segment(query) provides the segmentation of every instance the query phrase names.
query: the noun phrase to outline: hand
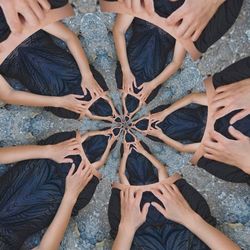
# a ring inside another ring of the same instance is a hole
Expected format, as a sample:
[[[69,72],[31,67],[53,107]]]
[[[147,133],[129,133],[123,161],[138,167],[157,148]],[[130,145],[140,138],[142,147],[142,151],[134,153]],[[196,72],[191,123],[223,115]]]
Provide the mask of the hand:
[[[146,203],[141,212],[140,205],[142,197],[142,192],[134,192],[131,188],[127,188],[125,191],[121,191],[120,193],[121,203],[121,218],[120,227],[131,232],[136,232],[136,231],[146,220],[146,218],[150,204]]]
[[[187,219],[191,217],[191,216],[194,212],[189,205],[176,186],[177,185],[171,184],[173,185],[165,184],[159,184],[158,189],[152,191],[155,196],[162,202],[163,206],[163,207],[157,203],[152,201],[151,205],[152,205],[162,214],[168,219],[184,225]]]
[[[133,87],[137,87],[136,83],[136,79],[132,72],[130,71],[132,70],[127,70],[129,71],[124,71],[123,74],[123,90],[127,93],[132,93],[134,92]]]
[[[20,18],[19,14],[24,17],[25,21],[31,26],[33,26],[38,25],[40,21],[44,18],[45,14],[46,11],[50,9],[50,5],[48,1],[46,0],[7,0],[9,1],[4,0],[0,0],[0,5],[5,15],[6,20],[10,28],[13,33],[18,33],[22,31],[23,22]]]
[[[229,130],[230,134],[237,140],[231,140],[225,137],[219,133],[215,131],[211,134],[209,139],[204,142],[205,155],[203,156],[209,159],[225,163],[239,168],[248,173],[250,173],[250,138],[234,128],[230,125]]]
[[[152,82],[145,82],[138,88],[142,90],[137,94],[137,95],[141,102],[144,103],[145,103],[147,99],[152,92],[154,90],[155,86]]]
[[[213,100],[212,104],[212,108],[217,111],[215,114],[215,119],[220,119],[218,118],[222,117],[235,110],[243,110],[233,116],[230,122],[232,124],[250,114],[250,79],[246,80],[242,81],[223,86],[220,87],[216,89],[216,94]]]
[[[80,155],[81,153],[81,149],[82,145],[80,144],[76,138],[73,138],[57,144],[51,145],[50,146],[48,152],[50,156],[50,159],[58,163],[73,163],[73,160],[69,158],[67,158],[67,156],[74,155]]]
[[[66,178],[66,184],[65,191],[65,195],[76,201],[80,193],[86,186],[93,177],[92,168],[90,164],[87,164],[87,165],[83,162],[82,161],[75,173],[74,174],[75,169],[75,165],[73,163]]]
[[[164,112],[158,112],[150,115],[150,122],[151,124],[155,122],[159,123],[163,121],[169,114],[167,113],[167,109],[165,109]]]
[[[103,90],[100,86],[95,79],[92,74],[90,76],[86,75],[83,78],[83,80],[81,84],[84,95],[87,95],[87,90],[89,90],[91,94],[92,97],[97,97],[101,95],[104,91]]]
[[[126,142],[125,139],[123,143],[124,151],[124,155],[129,155],[132,150],[131,144]]]
[[[144,0],[142,4],[142,1],[140,0],[118,0],[118,2],[124,3],[126,7],[130,9],[136,14],[146,12],[150,15],[154,14],[155,12],[154,8],[154,4],[153,0]]]
[[[59,103],[58,107],[64,108],[73,112],[81,114],[85,112],[87,108],[87,106],[86,108],[87,103],[86,101],[78,100],[84,98],[84,96],[80,95],[79,95],[70,94],[65,96],[59,97]]]
[[[168,17],[166,21],[166,25],[175,25],[177,29],[177,36],[185,39],[192,38],[193,42],[197,40],[204,29],[219,7],[225,0],[185,0],[184,4]]]

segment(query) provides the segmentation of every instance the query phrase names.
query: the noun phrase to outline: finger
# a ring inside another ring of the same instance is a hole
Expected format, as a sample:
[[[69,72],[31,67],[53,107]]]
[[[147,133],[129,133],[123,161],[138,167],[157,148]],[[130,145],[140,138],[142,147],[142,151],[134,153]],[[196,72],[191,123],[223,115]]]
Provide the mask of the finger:
[[[170,25],[174,25],[181,21],[183,18],[185,11],[184,13],[184,9],[183,6],[179,8],[166,19],[166,24]]]
[[[195,28],[196,27],[192,26],[188,28],[185,32],[183,36],[183,38],[187,39],[191,37],[194,33],[195,32]]]
[[[40,20],[44,18],[45,14],[42,8],[37,1],[32,1],[34,0],[30,1],[30,6],[37,18]]]
[[[125,6],[130,9],[131,9],[132,5],[131,4],[131,2],[135,0],[125,0],[124,3],[125,1]]]
[[[205,152],[204,157],[210,160],[218,161],[217,157],[215,155],[207,153],[206,154]]]
[[[165,210],[162,206],[155,202],[152,202],[151,205],[157,209],[160,213],[164,215],[165,214]]]
[[[38,0],[39,3],[44,10],[49,10],[51,8],[50,3],[46,0]]]
[[[182,195],[180,191],[176,185],[175,184],[171,184],[172,189],[173,189],[176,194]]]
[[[210,133],[211,138],[218,142],[226,142],[224,141],[229,140],[221,134],[216,131],[214,131]]]
[[[84,170],[82,170],[81,175],[87,178],[88,176],[92,174],[92,168],[90,168],[86,169],[86,166]]]
[[[249,112],[247,110],[243,110],[239,112],[231,118],[230,123],[231,124],[233,124],[238,121],[244,118],[248,115],[249,115]]]
[[[18,33],[22,31],[22,24],[17,12],[15,10],[10,4],[5,4],[1,6],[3,11],[4,12],[7,23],[8,24],[10,28],[13,33]]]
[[[132,10],[136,13],[138,13],[142,11],[141,1],[139,0],[133,0],[131,1],[132,3],[131,4]]]
[[[145,203],[142,209],[142,214],[144,219],[146,219],[150,205],[150,203],[146,203],[146,205]]]
[[[135,195],[134,191],[130,188],[129,189],[129,200],[132,201],[134,200],[135,196],[133,195]]]
[[[192,36],[192,40],[193,42],[197,41],[200,36],[202,32],[202,29],[197,29]]]
[[[123,203],[125,199],[125,192],[124,191],[120,191],[120,197],[121,203]]]
[[[163,194],[162,195],[159,191],[153,190],[152,191],[152,192],[156,198],[162,202],[162,204],[165,204],[165,200]]]
[[[238,130],[236,130],[233,126],[229,126],[228,132],[229,130],[229,132],[235,139],[239,140],[243,140],[247,137],[245,135]]]
[[[127,202],[129,201],[129,188],[127,188],[124,192],[124,201]]]
[[[229,85],[225,85],[218,87],[215,91],[217,92],[215,93],[225,92],[233,90],[233,87],[236,85],[231,84],[227,84]]]
[[[35,26],[39,24],[39,21],[37,17],[34,12],[29,5],[24,5],[22,9],[21,8],[20,13],[29,24],[31,26]]]
[[[63,163],[73,163],[73,159],[69,158],[65,158],[62,162]]]
[[[204,146],[207,148],[213,149],[217,149],[217,147],[218,143],[211,140],[208,141],[207,139],[204,143]]]
[[[72,176],[74,172],[75,168],[75,164],[72,164],[72,165],[68,173],[68,176]]]
[[[73,151],[69,151],[67,154],[67,156],[72,155],[70,156],[76,155],[80,155],[81,153],[81,151],[79,150],[71,150]]]
[[[142,193],[143,192],[140,191],[136,192],[135,201],[136,199],[136,204],[139,206],[141,202],[142,197]]]
[[[153,15],[155,13],[154,4],[153,0],[144,0],[144,4],[146,12],[150,15]]]
[[[227,106],[223,108],[222,108],[215,112],[214,117],[216,120],[222,117],[223,117],[231,112],[233,108],[229,107],[231,106]]]
[[[216,94],[213,98],[213,102],[222,100],[227,98],[231,96],[231,93],[227,91],[222,91],[224,92],[220,92]]]
[[[206,154],[209,154],[215,156],[219,153],[218,150],[213,149],[206,147],[204,147],[204,150]]]
[[[82,99],[86,96],[84,95],[75,95],[75,94],[72,96],[78,100],[78,99]],[[80,100],[83,101],[81,102],[87,103],[87,101]]]

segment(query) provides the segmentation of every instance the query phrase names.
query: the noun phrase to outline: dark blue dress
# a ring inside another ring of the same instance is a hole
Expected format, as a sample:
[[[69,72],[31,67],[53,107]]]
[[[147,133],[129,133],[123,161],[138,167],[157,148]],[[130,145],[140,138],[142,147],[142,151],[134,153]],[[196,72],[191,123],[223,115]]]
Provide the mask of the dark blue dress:
[[[250,176],[238,168],[224,163],[210,160],[203,157],[198,161],[197,165],[212,174],[224,180],[233,182],[246,183],[250,184]],[[250,57],[247,57],[229,66],[222,71],[217,73],[213,76],[213,83],[215,88],[232,83],[246,79],[250,79]],[[233,139],[228,130],[230,124],[230,120],[238,111],[233,111],[227,115],[217,120],[214,127],[216,131],[220,133],[224,136],[230,139]],[[246,136],[250,137],[250,114],[244,118],[240,120],[233,124],[233,127],[238,130]]]
[[[31,92],[37,94],[49,96],[62,96],[70,94],[84,95],[81,86],[82,77],[78,67],[72,55],[65,50],[61,48],[54,42],[49,34],[43,31],[38,31],[27,39],[14,50],[5,60],[0,66],[0,72],[6,79],[11,78],[17,80]],[[105,117],[113,115],[112,109],[107,101],[100,97],[89,109],[93,115],[101,116]],[[47,110],[50,111],[56,115],[65,118],[79,119],[79,114],[60,108],[48,107]],[[104,79],[100,73],[91,65],[91,70],[95,79],[105,92],[108,88]],[[82,99],[86,101],[91,101],[91,96],[88,90],[88,94]]]
[[[36,160],[29,160],[20,162],[16,164],[2,176],[0,178],[0,250],[15,250],[20,249],[24,241],[31,235],[49,226],[55,215],[63,197],[65,189],[65,179],[72,164],[58,164],[51,160],[41,159]],[[91,199],[99,182],[98,178],[94,176],[85,188],[80,194],[72,214],[73,216],[77,215],[78,211],[87,205]],[[76,132],[66,132],[56,134],[40,142],[40,145],[54,144],[76,137]],[[96,151],[96,147],[94,144],[88,149],[88,153],[95,154],[96,158],[92,157],[92,161],[96,161],[100,156]],[[71,156],[76,166],[80,164],[81,160],[80,156]],[[105,142],[101,145],[105,148]]]
[[[205,244],[192,233],[182,225],[166,219],[163,215],[158,212],[154,207],[150,206],[146,221],[137,231],[134,237],[131,249],[137,250],[141,249],[154,250],[202,250],[209,249]],[[133,149],[128,158],[126,166],[126,175],[131,185],[145,185],[158,182],[158,175],[155,167],[144,156]],[[190,185],[183,179],[181,179],[175,182],[175,183],[192,208],[194,210],[198,213],[209,223],[214,226],[216,223],[215,219],[211,216],[210,210],[204,198]],[[112,189],[112,193],[110,199],[108,212],[111,229],[111,235],[114,239],[117,234],[120,221],[120,189]],[[141,207],[148,202],[156,202],[160,204],[160,201],[150,192],[144,192],[141,203]],[[145,144],[142,145],[148,150]]]
[[[4,14],[2,10],[2,8],[0,8],[0,43],[6,40],[9,36],[11,32],[9,27],[6,21]],[[51,6],[51,9],[59,8],[65,6],[68,2],[68,0],[48,0]]]
[[[169,62],[169,56],[173,50],[175,45],[175,39],[167,33],[158,27],[138,18],[135,17],[131,25],[132,35],[127,46],[127,54],[130,67],[136,79],[137,85],[140,86],[145,82],[151,81],[161,73]],[[161,17],[167,17],[182,5],[183,1],[172,2],[168,0],[154,0],[155,10]],[[128,111],[133,112],[137,108],[139,103],[137,99],[129,95],[127,101]],[[120,63],[117,64],[116,75],[117,85],[120,90],[122,87],[122,72]],[[147,99],[148,104],[157,94],[160,88],[158,86]],[[135,93],[139,92],[139,88],[134,88]]]

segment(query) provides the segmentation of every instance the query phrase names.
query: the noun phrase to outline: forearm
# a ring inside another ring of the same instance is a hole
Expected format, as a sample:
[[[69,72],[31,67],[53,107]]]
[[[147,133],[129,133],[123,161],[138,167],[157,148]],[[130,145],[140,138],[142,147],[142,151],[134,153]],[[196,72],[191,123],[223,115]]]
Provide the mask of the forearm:
[[[6,103],[16,105],[32,106],[37,107],[59,107],[60,105],[60,97],[51,96],[47,96],[39,95],[23,91],[20,91],[12,90],[8,95],[4,97],[3,101]]]
[[[52,145],[41,146],[37,145],[29,145],[25,146],[17,146],[4,148],[0,148],[0,163],[3,164],[7,164],[21,161],[25,160],[36,159],[45,159],[50,158],[50,155],[53,150],[52,149]]]
[[[115,240],[113,245],[112,250],[130,250],[132,243],[135,232],[133,230],[125,228],[127,227],[125,226],[124,226],[121,224],[120,223],[118,233]]]
[[[83,49],[80,41],[76,35],[74,34],[72,34],[71,38],[67,41],[67,45],[71,53],[76,61],[80,71],[83,78],[93,76],[91,71],[87,57]]]
[[[118,59],[121,65],[122,72],[130,71],[131,70],[130,67],[127,54],[126,42],[125,38],[125,34],[119,31],[114,30],[113,34],[114,38],[115,45]]]
[[[177,72],[177,71],[181,66],[182,65],[175,62],[171,62],[171,63],[167,65],[167,66],[156,78],[151,81],[154,86],[155,87],[156,87],[162,84],[167,80],[174,74]]]
[[[198,214],[194,213],[192,215],[185,219],[188,221],[184,221],[184,226],[186,227],[205,243],[207,246],[213,250],[229,250],[227,249],[234,250],[239,250],[240,248],[231,240],[221,232],[220,231],[209,224],[204,220],[198,215]]]
[[[60,245],[60,241],[61,242],[63,238],[69,222],[70,220],[73,208],[77,200],[71,197],[73,196],[65,194],[63,198],[59,208],[53,220],[42,239],[39,246],[38,245],[37,249],[42,250],[52,250],[59,249]]]

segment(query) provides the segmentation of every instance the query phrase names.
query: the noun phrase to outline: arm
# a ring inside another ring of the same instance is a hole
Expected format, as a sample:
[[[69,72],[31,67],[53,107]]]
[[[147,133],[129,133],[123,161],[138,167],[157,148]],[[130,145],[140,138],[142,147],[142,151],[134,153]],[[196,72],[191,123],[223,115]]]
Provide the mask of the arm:
[[[91,71],[87,57],[83,49],[80,41],[74,32],[73,32],[62,23],[60,22],[56,22],[52,24],[51,24],[44,28],[45,31],[56,37],[57,37],[62,40],[67,44],[68,48],[76,61],[82,76],[82,85],[83,91],[86,95],[87,93],[87,89],[92,93],[95,95],[100,95],[103,90],[95,80]]]
[[[141,212],[140,205],[142,197],[142,193],[140,192],[136,192],[136,193],[131,189],[129,189],[129,188],[124,191],[120,191],[121,203],[121,221],[120,221],[118,233],[115,240],[113,245],[112,250],[130,250],[135,232],[146,220],[146,218],[150,204],[146,203],[143,207]]]
[[[125,71],[130,71],[130,66],[128,61],[126,44],[125,35],[134,18],[133,16],[128,15],[124,15],[118,14],[113,28],[113,35],[116,49],[118,58],[120,62],[123,73]]]
[[[182,64],[186,54],[186,51],[178,41],[177,41],[175,46],[173,59],[171,63],[167,65],[165,69],[154,79],[151,82],[154,87],[152,88],[155,88],[160,85],[168,79],[174,74],[175,74]]]
[[[120,182],[123,184],[129,185],[130,184],[125,174],[126,169],[126,165],[129,153],[130,153],[129,145],[126,143],[122,144],[124,145],[124,151],[123,156],[121,160],[119,170],[119,174]]]
[[[17,146],[4,148],[0,148],[0,164],[7,164],[25,160],[36,159],[50,159],[56,162],[61,163],[72,163],[72,159],[66,157],[72,155],[79,155],[81,146],[75,138],[73,138],[63,142],[52,145],[37,145]]]
[[[163,111],[156,113],[151,115],[152,119],[161,121],[166,118],[165,117],[179,109],[184,107],[192,103],[193,103],[206,106],[208,105],[207,97],[205,93],[192,93],[188,95],[187,95],[184,97],[175,102],[169,107]]]
[[[85,102],[78,99],[84,98],[82,97],[84,96],[76,95],[69,95],[57,97],[58,96],[49,96],[34,94],[29,92],[21,91],[16,90],[11,87],[1,75],[0,76],[0,99],[7,104],[20,105],[39,107],[59,107],[67,109],[77,113],[81,113],[81,112],[85,111]]]
[[[18,91],[12,88],[0,74],[0,99],[4,102],[9,104],[20,105],[30,106],[43,107],[48,107],[46,106],[55,107],[59,107],[59,97],[47,96],[39,95],[27,92],[22,91]]]
[[[176,222],[183,225],[203,241],[210,249],[217,250],[239,250],[240,248],[232,241],[221,232],[209,224],[195,212],[194,212],[180,192],[176,185],[172,184],[173,185],[163,184],[165,185],[160,185],[158,190],[154,190],[153,193],[162,203],[163,207],[155,202],[151,203],[154,207],[168,219]]]
[[[73,173],[75,168],[73,164],[66,179],[66,189],[60,206],[51,224],[47,230],[40,243],[34,250],[54,250],[59,249],[61,240],[62,241],[65,232],[69,223],[73,208],[81,191],[84,189],[93,176],[90,166],[84,166],[82,163],[78,168],[74,175]]]

